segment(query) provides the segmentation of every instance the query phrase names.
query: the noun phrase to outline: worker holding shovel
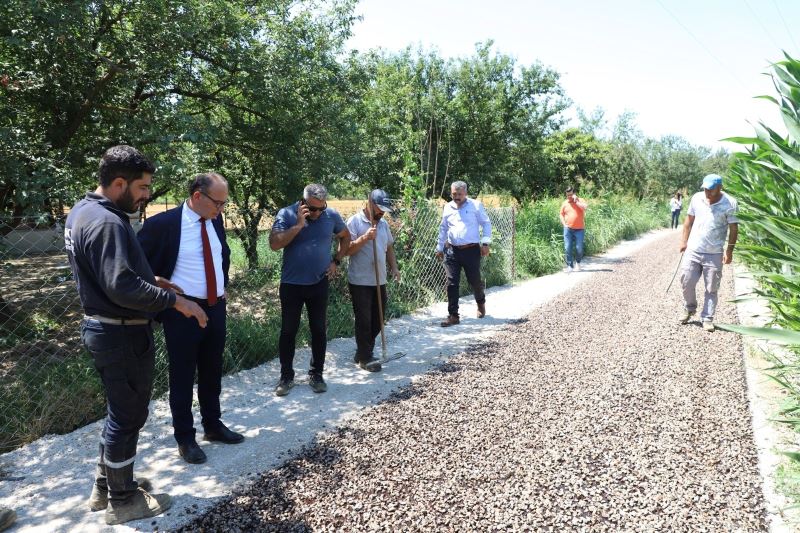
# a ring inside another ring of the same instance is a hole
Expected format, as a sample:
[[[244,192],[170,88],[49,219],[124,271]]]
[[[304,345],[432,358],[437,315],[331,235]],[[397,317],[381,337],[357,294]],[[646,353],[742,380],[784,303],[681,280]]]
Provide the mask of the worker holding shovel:
[[[392,277],[397,283],[401,279],[393,247],[394,240],[388,224],[383,218],[384,214],[392,211],[391,201],[386,192],[380,189],[376,189],[371,192],[363,210],[350,217],[346,222],[351,238],[348,254],[349,258],[348,276],[349,286],[355,318],[355,335],[357,347],[354,361],[360,368],[372,372],[381,371],[381,363],[373,355],[376,337],[382,330],[387,299],[386,283],[387,279],[387,262]]]

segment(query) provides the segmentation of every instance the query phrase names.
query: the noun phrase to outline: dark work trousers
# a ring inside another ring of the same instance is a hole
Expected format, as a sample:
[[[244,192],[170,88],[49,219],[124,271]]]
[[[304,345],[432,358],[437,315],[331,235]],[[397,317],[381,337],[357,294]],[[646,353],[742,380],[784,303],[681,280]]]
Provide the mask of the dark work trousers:
[[[174,436],[178,444],[186,444],[194,440],[196,432],[192,412],[195,372],[197,372],[198,394],[202,425],[206,433],[219,430],[221,413],[220,401],[223,354],[226,337],[226,298],[220,298],[214,306],[209,306],[206,300],[191,298],[204,310],[208,317],[206,328],[201,328],[194,317],[188,318],[174,309],[165,310],[161,316],[169,358],[169,401],[173,420]]]
[[[462,249],[449,246],[445,248],[444,266],[446,271],[447,279],[448,313],[453,316],[458,316],[459,302],[459,291],[461,268],[463,268],[469,284],[472,288],[476,303],[485,303],[485,296],[483,282],[480,276],[480,246],[475,246]]]
[[[107,397],[107,414],[102,433],[100,449],[101,453],[95,481],[100,488],[108,487],[110,500],[120,502],[125,501],[137,491],[137,485],[133,478],[133,466],[137,450],[139,432],[147,419],[153,381],[155,352],[151,325],[112,325],[86,318],[81,325],[81,340],[93,358]]]
[[[309,374],[322,375],[325,361],[327,325],[327,311],[329,287],[329,282],[327,277],[313,285],[302,285],[281,283],[279,289],[282,321],[279,342],[279,355],[281,367],[281,380],[294,380],[293,360],[295,353],[296,337],[300,322],[303,307],[305,304],[311,337],[312,358]]]
[[[348,284],[351,297],[355,320],[356,356],[357,361],[366,362],[373,358],[373,354],[376,337],[379,333],[381,328],[381,323],[384,317],[380,316],[376,286],[367,286]],[[384,316],[388,300],[387,296],[386,285],[381,285],[380,290]]]

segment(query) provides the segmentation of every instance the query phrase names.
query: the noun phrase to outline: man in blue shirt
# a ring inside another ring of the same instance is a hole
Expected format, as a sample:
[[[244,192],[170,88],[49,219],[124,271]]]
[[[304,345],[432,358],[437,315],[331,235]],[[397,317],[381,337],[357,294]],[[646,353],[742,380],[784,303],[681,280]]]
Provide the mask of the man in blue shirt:
[[[437,259],[443,260],[447,276],[448,318],[441,323],[442,328],[459,324],[459,289],[461,268],[463,268],[473,292],[478,309],[477,314],[478,318],[485,317],[485,297],[483,283],[480,277],[480,259],[489,255],[489,246],[491,239],[491,224],[481,203],[467,197],[467,184],[461,180],[451,184],[451,201],[444,206],[436,252]]]
[[[327,189],[318,183],[305,186],[302,200],[280,210],[275,219],[269,238],[271,250],[284,250],[282,263],[281,282],[279,290],[282,323],[279,341],[279,353],[281,368],[281,378],[274,392],[279,396],[286,396],[294,385],[293,359],[295,352],[296,337],[304,304],[307,311],[311,336],[312,360],[309,372],[309,384],[314,392],[323,393],[328,389],[322,377],[326,348],[326,318],[328,298],[329,279],[335,276],[342,258],[346,256],[350,245],[350,234],[342,218],[336,210],[327,207]],[[331,254],[332,240],[338,238],[337,252]]]

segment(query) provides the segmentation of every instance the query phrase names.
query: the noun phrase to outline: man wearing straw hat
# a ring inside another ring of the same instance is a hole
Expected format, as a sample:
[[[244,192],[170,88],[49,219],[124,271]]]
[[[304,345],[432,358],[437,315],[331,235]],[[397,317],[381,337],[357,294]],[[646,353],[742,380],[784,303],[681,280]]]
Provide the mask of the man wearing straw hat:
[[[684,324],[688,323],[697,310],[697,297],[695,288],[701,276],[704,278],[705,294],[701,317],[703,329],[712,333],[715,328],[713,323],[723,265],[731,263],[733,251],[738,235],[737,201],[722,191],[722,176],[710,174],[704,177],[702,184],[703,192],[697,192],[692,196],[683,227],[683,235],[680,251],[685,253],[681,269],[681,279],[684,301],[684,311],[680,314],[679,323]]]
[[[381,311],[385,311],[387,303],[387,261],[394,281],[399,282],[400,276],[393,247],[394,240],[388,224],[383,218],[384,214],[392,212],[391,201],[386,192],[380,189],[376,189],[371,192],[363,210],[351,216],[346,223],[350,233],[348,279],[355,319],[355,334],[357,347],[354,361],[360,368],[372,372],[381,371],[381,365],[373,354],[375,341],[385,317],[381,315]],[[381,297],[380,306],[378,300],[378,289]]]

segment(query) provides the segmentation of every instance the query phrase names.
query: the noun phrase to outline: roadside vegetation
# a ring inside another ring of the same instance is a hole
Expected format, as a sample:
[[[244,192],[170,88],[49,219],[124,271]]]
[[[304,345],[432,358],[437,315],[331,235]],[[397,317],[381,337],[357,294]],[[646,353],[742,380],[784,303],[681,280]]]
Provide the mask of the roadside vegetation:
[[[766,373],[786,392],[786,400],[773,420],[791,427],[796,433],[800,428],[800,62],[786,54],[785,59],[775,63],[771,73],[776,92],[774,96],[763,96],[778,107],[788,134],[784,137],[762,123],[755,125],[755,137],[731,139],[747,146],[747,152],[735,155],[731,170],[732,180],[726,187],[737,199],[741,208],[740,242],[737,246],[737,258],[745,261],[757,284],[756,295],[768,303],[772,311],[771,324],[760,328],[725,325],[725,329],[787,345],[780,355],[776,353],[768,354],[774,364]],[[790,462],[780,467],[779,480],[783,489],[800,505],[800,448],[784,451]]]
[[[274,355],[279,326],[276,286],[281,258],[266,245],[265,227],[278,208],[296,201],[307,182],[323,182],[335,198],[363,198],[374,186],[386,189],[404,207],[393,221],[403,281],[393,293],[388,316],[399,316],[444,297],[442,268],[431,262],[440,201],[447,198],[451,181],[466,180],[472,196],[493,193],[518,205],[515,236],[510,208],[495,210],[496,241],[483,273],[489,286],[555,271],[561,264],[561,232],[556,212],[565,188],[574,184],[592,203],[587,234],[587,253],[596,253],[619,241],[668,222],[666,202],[675,190],[693,191],[701,175],[726,169],[730,154],[687,142],[679,136],[647,137],[638,129],[633,112],[607,118],[602,109],[578,112],[579,121],[568,125],[565,112],[573,105],[560,83],[558,65],[522,64],[489,41],[479,43],[469,57],[443,57],[438,51],[412,47],[399,51],[346,49],[355,19],[356,0],[170,1],[165,0],[77,2],[10,0],[0,3],[0,232],[57,229],[67,209],[94,185],[98,158],[111,144],[124,143],[136,146],[157,163],[152,203],[181,200],[190,176],[213,168],[230,181],[229,240],[234,253],[225,371],[253,367]],[[0,272],[23,272],[22,283],[44,278],[40,266],[61,261],[50,281],[20,292],[20,275],[0,276],[0,450],[49,432],[70,431],[102,413],[102,392],[76,335],[80,307],[60,253],[22,257],[0,249]],[[351,336],[353,319],[342,277],[332,286],[330,337]],[[159,338],[157,393],[166,390],[166,358]],[[309,333],[301,330],[297,342],[306,343]]]

